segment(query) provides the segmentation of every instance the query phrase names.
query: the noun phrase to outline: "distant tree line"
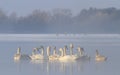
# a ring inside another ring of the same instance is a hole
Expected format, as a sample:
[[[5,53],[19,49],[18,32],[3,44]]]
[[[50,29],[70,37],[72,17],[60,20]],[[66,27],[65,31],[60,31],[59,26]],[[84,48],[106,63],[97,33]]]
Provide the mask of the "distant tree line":
[[[117,9],[112,7],[110,8],[101,9],[93,8],[85,9],[81,10],[81,12],[75,15],[73,15],[71,10],[69,9],[54,9],[52,12],[42,11],[40,9],[36,10],[35,9],[32,13],[25,16],[20,16],[18,17],[16,12],[9,14],[11,15],[6,14],[1,8],[0,11],[0,33],[120,33],[120,9]]]

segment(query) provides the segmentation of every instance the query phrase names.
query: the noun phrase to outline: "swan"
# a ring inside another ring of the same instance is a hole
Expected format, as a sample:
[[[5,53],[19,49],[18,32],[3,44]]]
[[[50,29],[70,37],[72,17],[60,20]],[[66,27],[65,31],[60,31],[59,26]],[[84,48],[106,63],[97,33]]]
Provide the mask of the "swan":
[[[63,53],[64,56],[66,56],[66,51],[68,48],[66,44],[63,49],[64,52]]]
[[[59,57],[59,56],[56,51],[56,47],[54,47],[53,54],[54,57]]]
[[[20,46],[17,50],[17,52],[14,56],[14,60],[20,60],[21,54],[21,50]]]
[[[40,60],[44,59],[44,47],[42,46],[39,48],[33,48],[33,51],[31,56],[30,56],[32,60]],[[41,52],[42,53],[36,53],[40,50],[38,49],[42,49]]]
[[[97,61],[103,61],[107,60],[107,57],[103,56],[99,54],[98,50],[96,50],[96,54],[95,59]]]
[[[22,59],[27,60],[31,58],[26,54],[21,54],[21,49],[22,48],[18,47],[17,52],[14,56],[14,60],[17,61]]]
[[[84,53],[84,49],[80,47],[77,48],[78,52],[79,59],[85,60],[89,60],[90,58],[90,56],[89,56]]]
[[[73,54],[73,50],[74,46],[71,42],[70,47],[70,55],[73,57],[71,58],[75,60],[82,59],[90,59],[90,57],[84,54],[84,49],[79,47],[78,48],[78,54]]]
[[[71,42],[70,47],[70,55],[71,55],[73,60],[76,60],[80,57],[78,55],[74,54],[73,55],[73,50],[74,46]]]
[[[59,56],[59,55],[56,54],[56,47],[54,47],[53,54],[54,55],[50,55],[50,53],[51,47],[49,45],[47,48],[47,55],[49,60],[58,60]]]
[[[77,55],[82,56],[87,56],[84,52],[84,48],[78,47],[78,52],[79,54]]]
[[[66,50],[65,46],[63,50],[63,48],[60,48],[59,50],[61,53],[60,57],[57,59],[60,61],[66,62],[71,61],[77,60],[73,57],[75,56],[69,55],[64,55],[67,53],[63,53],[66,51],[65,48]]]

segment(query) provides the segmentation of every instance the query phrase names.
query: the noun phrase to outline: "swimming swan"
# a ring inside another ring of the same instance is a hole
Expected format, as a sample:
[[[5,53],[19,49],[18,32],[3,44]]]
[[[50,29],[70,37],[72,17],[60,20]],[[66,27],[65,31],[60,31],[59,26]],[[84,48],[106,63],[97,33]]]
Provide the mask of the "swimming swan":
[[[50,55],[51,47],[49,45],[47,48],[47,55],[49,60],[58,60],[59,56],[60,55],[57,55],[56,51],[56,47],[54,47],[53,54],[54,55]]]
[[[14,56],[14,60],[20,60],[21,54],[21,50],[20,46],[17,50],[17,52]]]
[[[78,50],[78,54],[79,58],[77,59],[84,60],[89,60],[90,58],[90,56],[89,56],[84,53],[84,49],[80,47],[78,47],[77,50]]]
[[[42,46],[39,48],[34,48],[31,56],[30,56],[32,60],[43,60],[44,58],[44,47]],[[41,51],[41,53],[36,53],[39,52],[39,49],[43,49]]]
[[[79,56],[75,54],[73,54],[73,50],[74,46],[71,42],[70,47],[70,54],[73,60],[75,60],[79,59]]]
[[[96,54],[95,59],[97,61],[103,61],[107,60],[107,57],[103,56],[99,54],[98,50],[96,50]]]
[[[25,54],[21,54],[21,50],[20,46],[17,50],[17,52],[14,56],[14,60],[17,61],[23,59],[21,60],[26,60],[30,59],[29,55]]]

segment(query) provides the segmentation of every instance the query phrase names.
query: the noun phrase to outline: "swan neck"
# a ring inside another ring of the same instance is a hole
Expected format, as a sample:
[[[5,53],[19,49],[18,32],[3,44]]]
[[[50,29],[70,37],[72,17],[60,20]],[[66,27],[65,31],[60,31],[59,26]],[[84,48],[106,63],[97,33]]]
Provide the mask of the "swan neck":
[[[44,49],[43,50],[42,48],[41,55],[44,55]]]
[[[50,48],[48,46],[47,51],[47,56],[50,56]]]
[[[66,48],[64,48],[63,54],[65,57],[66,53]]]
[[[64,56],[64,52],[62,50],[61,52],[61,56]]]
[[[62,48],[60,50],[61,56],[64,56],[64,52]]]
[[[70,55],[73,55],[73,48],[70,48]]]
[[[96,50],[96,56],[100,55],[99,54],[98,50]]]
[[[17,54],[20,54],[21,48],[18,48],[17,50]]]
[[[82,56],[82,51],[80,49],[80,56]]]
[[[56,55],[56,50],[54,48],[53,55]]]
[[[78,52],[81,57],[83,54],[83,53],[80,47],[78,47]]]

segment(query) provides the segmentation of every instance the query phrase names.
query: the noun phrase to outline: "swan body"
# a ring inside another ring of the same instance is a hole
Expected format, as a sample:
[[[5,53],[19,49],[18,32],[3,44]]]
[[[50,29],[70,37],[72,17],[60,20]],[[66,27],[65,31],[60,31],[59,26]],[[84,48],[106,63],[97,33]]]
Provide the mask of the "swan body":
[[[45,59],[43,58],[45,57],[40,54],[37,54],[30,56],[32,60],[40,60]]]
[[[74,59],[71,59],[71,56],[67,55],[65,56],[60,56],[59,59],[61,61],[72,61]]]
[[[53,56],[49,56],[49,60],[58,60],[59,56],[57,55],[51,55]]]
[[[65,61],[63,62],[69,61],[73,61],[77,59],[73,56],[71,55],[63,55],[65,54],[63,49],[61,48],[58,50],[61,52],[61,56],[57,59],[60,61]]]
[[[97,61],[103,61],[107,60],[107,57],[103,56],[98,53],[98,50],[96,50],[96,54],[95,59]]]

